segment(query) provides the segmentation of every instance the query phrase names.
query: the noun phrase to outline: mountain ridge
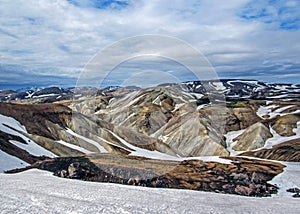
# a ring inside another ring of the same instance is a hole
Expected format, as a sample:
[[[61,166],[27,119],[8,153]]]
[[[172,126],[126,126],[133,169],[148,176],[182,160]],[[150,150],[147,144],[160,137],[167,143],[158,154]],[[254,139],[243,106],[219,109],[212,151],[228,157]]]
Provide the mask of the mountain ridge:
[[[162,86],[173,86],[177,85],[186,86],[189,91],[190,92],[206,94],[208,89],[216,88],[213,90],[222,91],[224,88],[224,93],[227,99],[261,99],[266,98],[271,99],[275,99],[282,98],[276,96],[283,95],[288,95],[285,97],[281,97],[286,99],[291,98],[295,98],[299,97],[300,91],[300,84],[276,83],[267,83],[256,80],[248,79],[223,79],[219,80],[213,80],[193,81],[189,81],[181,83],[167,83],[158,85],[157,87]],[[24,99],[29,99],[33,96],[37,97],[42,96],[55,97],[61,100],[59,96],[65,96],[71,94],[74,96],[79,95],[78,90],[79,92],[81,88],[86,90],[86,87],[79,88],[75,87],[61,88],[63,87],[50,86],[52,87],[36,88],[32,88],[20,91],[20,90],[13,91],[11,90],[6,90],[0,91],[0,101],[8,101]],[[87,87],[91,91],[98,94],[116,90],[120,89],[124,89],[139,90],[140,88],[133,86],[124,87],[118,86],[108,86],[102,89],[100,88],[91,88]],[[220,85],[214,87],[213,83]],[[66,97],[65,99],[70,98]]]
[[[114,157],[115,161],[132,163],[130,158],[136,157],[139,161],[147,159],[160,161],[162,165],[170,161],[176,161],[179,165],[187,160],[207,160],[216,164],[213,172],[223,165],[225,161],[231,168],[237,155],[249,156],[272,160],[289,161],[299,161],[298,147],[300,136],[300,114],[299,95],[300,89],[294,85],[267,85],[256,81],[228,80],[207,82],[205,87],[197,82],[189,82],[177,84],[167,84],[143,89],[137,88],[110,88],[106,89],[86,88],[65,89],[61,88],[48,88],[33,92],[22,92],[23,98],[11,100],[0,101],[0,148],[1,170],[5,171],[26,166],[30,168],[34,167],[47,169],[47,164],[61,160],[65,168],[61,169],[54,167],[52,171],[57,175],[67,177],[65,173],[83,172],[81,167],[76,168],[76,158],[83,157],[98,164],[106,161],[102,158]],[[230,174],[231,170],[229,174],[233,180],[234,186],[223,187],[227,193],[239,193],[245,195],[258,191],[263,186],[256,187],[247,182],[241,186],[237,186],[241,178]],[[123,168],[119,166],[110,167],[113,162],[107,162],[100,166],[105,168],[106,173],[124,173]],[[177,177],[186,184],[178,183],[173,187],[192,188],[188,180],[195,180],[192,173],[185,177]],[[199,188],[211,191],[220,190],[217,177],[209,177],[208,182],[211,187]],[[217,97],[211,95],[225,93],[223,102],[213,102],[209,99]],[[197,169],[199,163],[190,166],[188,161],[189,173]],[[131,170],[135,173],[148,173],[148,171],[139,172],[136,165],[132,165]],[[270,173],[271,169],[265,166],[261,170],[265,173]],[[239,159],[236,163],[246,161],[255,162],[252,158],[245,160]],[[219,157],[228,157],[231,161],[227,162]],[[6,162],[14,163],[14,167],[5,165]],[[166,172],[163,177],[173,180]],[[90,171],[91,164],[83,169]],[[254,170],[246,176],[253,176]],[[13,91],[2,93],[6,96]],[[240,170],[247,170],[244,165]],[[181,171],[187,168],[176,168]],[[179,171],[173,171],[175,176]],[[99,176],[106,175],[100,172]],[[129,177],[134,179],[133,174]]]

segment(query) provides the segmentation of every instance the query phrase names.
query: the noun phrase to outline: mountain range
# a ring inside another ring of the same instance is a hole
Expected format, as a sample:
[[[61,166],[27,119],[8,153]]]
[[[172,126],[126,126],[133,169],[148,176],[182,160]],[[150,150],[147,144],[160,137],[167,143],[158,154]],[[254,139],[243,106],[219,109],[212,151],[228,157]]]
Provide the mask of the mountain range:
[[[283,172],[285,162],[300,162],[300,84],[271,84],[253,80],[225,80],[195,81],[180,83],[165,84],[143,89],[135,87],[109,87],[104,89],[90,88],[65,88],[54,87],[17,92],[9,90],[0,92],[0,170],[12,173],[32,168],[48,170],[61,177],[155,187],[181,188],[219,192],[253,196],[268,196],[277,192],[278,186],[269,183],[276,176]]]

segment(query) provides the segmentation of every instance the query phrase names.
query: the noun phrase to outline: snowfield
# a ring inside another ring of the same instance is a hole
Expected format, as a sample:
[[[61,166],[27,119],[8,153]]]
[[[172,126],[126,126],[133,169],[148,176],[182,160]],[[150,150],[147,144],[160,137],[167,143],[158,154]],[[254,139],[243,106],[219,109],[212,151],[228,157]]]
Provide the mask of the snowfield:
[[[298,162],[282,162],[286,167],[284,168],[284,172],[274,177],[269,183],[273,184],[279,187],[279,190],[277,194],[272,197],[289,197],[291,194],[285,191],[290,188],[295,188],[295,187],[299,188],[300,186],[300,163]],[[300,206],[298,206],[298,209],[300,209]]]
[[[156,189],[152,188],[128,186],[116,184],[87,182],[75,180],[59,178],[51,175],[51,173],[34,169],[18,174],[0,174],[0,207],[1,213],[106,213],[273,213],[299,213],[300,205],[299,200],[290,196],[263,198],[256,198],[222,194],[187,190],[163,189]]]
[[[17,136],[23,139],[27,144],[22,143],[14,140],[9,140],[9,142],[26,151],[33,155],[40,156],[44,155],[50,157],[56,157],[56,155],[50,151],[35,143],[35,142],[28,138],[29,134],[26,129],[20,122],[15,119],[14,118],[5,116],[0,114],[0,131],[4,132],[11,135]],[[0,161],[1,159],[0,168],[0,172],[4,172],[3,171],[12,169],[22,167],[27,165],[27,163],[0,150]]]
[[[28,166],[29,164],[22,160],[14,156],[10,155],[6,153],[1,150],[0,151],[0,173],[3,173],[5,171],[17,168],[22,168]]]

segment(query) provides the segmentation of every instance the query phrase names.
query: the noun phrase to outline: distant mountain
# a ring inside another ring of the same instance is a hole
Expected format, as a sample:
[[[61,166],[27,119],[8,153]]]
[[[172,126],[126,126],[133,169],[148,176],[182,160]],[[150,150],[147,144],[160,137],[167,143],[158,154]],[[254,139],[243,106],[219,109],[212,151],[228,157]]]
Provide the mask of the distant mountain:
[[[67,99],[71,97],[67,95],[69,95],[73,94],[71,90],[57,87],[48,87],[50,88],[38,89],[31,89],[24,91],[19,92],[13,91],[6,91],[6,93],[0,92],[0,99],[2,102],[7,101],[13,101],[30,99],[41,98],[49,98],[51,97],[53,103],[54,102],[56,97],[58,99],[64,96],[65,98],[63,99]],[[47,101],[50,102],[51,102],[51,101]]]
[[[183,83],[188,87],[189,91],[196,93],[200,93],[204,94],[207,93],[207,90],[216,90],[224,93],[227,99],[235,100],[246,99],[299,99],[300,95],[300,84],[271,84],[265,83],[255,80],[246,80],[228,79],[224,79],[219,81],[195,81]]]
[[[0,96],[2,97],[17,93],[16,91],[10,90],[2,90],[4,91],[0,91]]]
[[[274,99],[287,100],[299,100],[300,94],[300,84],[287,84],[265,83],[255,80],[223,79],[219,81],[214,80],[206,81],[192,81],[181,83],[163,84],[159,86],[172,86],[176,85],[180,87],[186,87],[188,92],[203,94],[214,91],[224,94],[227,100],[256,99],[266,99],[270,100]],[[87,91],[92,95],[104,93],[109,93],[112,91],[124,89],[139,90],[139,87],[131,86],[126,87],[114,86],[109,86],[103,89],[90,88],[88,91],[87,88],[73,88],[65,89],[57,87],[53,87],[41,89],[37,89],[33,88],[22,91],[9,91],[9,90],[0,92],[0,102],[37,98],[43,98],[44,102],[53,102],[56,100],[65,100],[70,99],[70,95],[78,97],[86,95]],[[47,100],[50,96],[51,100]]]

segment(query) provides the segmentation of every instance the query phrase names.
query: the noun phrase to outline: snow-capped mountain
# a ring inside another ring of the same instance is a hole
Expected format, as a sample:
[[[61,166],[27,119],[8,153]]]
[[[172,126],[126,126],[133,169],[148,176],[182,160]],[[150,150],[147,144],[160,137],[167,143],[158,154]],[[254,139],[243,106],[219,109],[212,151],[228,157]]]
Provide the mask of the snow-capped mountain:
[[[217,91],[224,94],[227,100],[254,99],[282,99],[280,100],[289,99],[299,100],[300,94],[300,84],[284,84],[266,83],[255,80],[222,79],[220,80],[216,80],[192,81],[179,84],[164,84],[160,86],[171,86],[178,85],[182,87],[186,87],[189,92],[200,94],[207,94],[208,91]],[[78,98],[84,95],[90,95],[101,94],[107,92],[124,89],[139,90],[140,88],[132,86],[128,87],[112,86],[108,86],[103,89],[89,88],[74,88],[66,89],[57,87],[53,87],[40,89],[33,88],[22,91],[14,91],[8,90],[0,92],[0,101],[8,101],[37,98],[41,98],[41,102],[54,102],[57,100],[66,100],[70,99],[70,94]]]
[[[188,87],[191,92],[205,94],[211,87],[215,90],[223,92],[227,99],[237,99],[235,100],[244,99],[299,99],[300,95],[300,84],[276,84],[274,83],[270,84],[254,80],[246,80],[228,79],[224,79],[219,81],[195,81],[183,83]]]
[[[50,88],[36,89],[30,89],[23,91],[19,92],[13,91],[6,91],[6,93],[0,93],[0,99],[2,102],[5,101],[19,100],[28,99],[47,98],[54,98],[53,102],[56,100],[54,99],[58,100],[63,97],[65,98],[63,99],[70,99],[70,96],[67,96],[73,93],[72,92],[71,90],[58,87],[48,87]],[[47,101],[50,102],[51,102],[51,100]]]

